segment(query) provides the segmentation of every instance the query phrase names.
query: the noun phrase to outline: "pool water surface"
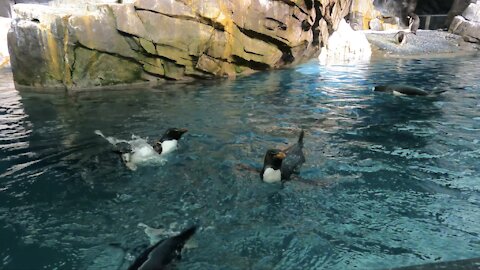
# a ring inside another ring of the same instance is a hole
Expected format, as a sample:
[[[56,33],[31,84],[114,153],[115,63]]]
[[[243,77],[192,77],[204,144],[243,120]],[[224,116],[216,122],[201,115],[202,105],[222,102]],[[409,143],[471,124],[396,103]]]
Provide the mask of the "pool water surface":
[[[384,60],[356,66],[321,66],[315,61],[295,68],[259,73],[233,80],[220,80],[167,84],[152,88],[54,94],[14,90],[10,70],[2,69],[0,86],[0,269],[125,269],[149,240],[139,223],[177,233],[193,223],[201,227],[177,264],[177,269],[380,269],[426,263],[480,257],[480,58],[418,60]],[[133,134],[155,140],[169,127],[189,128],[176,151],[162,164],[141,166],[135,171],[127,170],[106,140],[93,133],[98,129],[106,135],[127,139]],[[305,130],[305,162],[297,178],[282,185],[261,183],[259,174],[245,167],[260,168],[266,149],[276,147],[285,147],[296,141],[301,129]],[[370,91],[375,84],[403,83],[423,88],[428,91],[448,90],[441,95],[429,97],[400,97]]]

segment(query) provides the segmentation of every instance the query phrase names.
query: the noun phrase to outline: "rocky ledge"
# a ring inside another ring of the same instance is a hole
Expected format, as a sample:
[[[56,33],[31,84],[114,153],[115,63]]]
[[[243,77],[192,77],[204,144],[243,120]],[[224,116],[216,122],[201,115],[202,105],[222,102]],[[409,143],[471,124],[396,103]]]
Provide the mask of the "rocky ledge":
[[[403,32],[403,39],[399,42],[399,31],[365,31],[368,40],[372,46],[372,56],[379,57],[408,58],[448,57],[455,57],[461,55],[471,55],[480,53],[480,48],[477,44],[466,42],[461,36],[440,30],[418,30],[416,35],[407,31]]]
[[[480,0],[475,3],[471,3],[464,12],[460,15],[455,17],[452,22],[449,28],[449,31],[456,34],[461,35],[464,39],[466,41],[474,43],[480,43]]]
[[[156,83],[165,80],[182,80],[240,75],[262,70],[279,68],[300,63],[317,55],[321,46],[335,30],[340,20],[348,13],[352,0],[137,0],[135,2],[122,4],[108,3],[83,6],[62,6],[58,7],[20,4],[14,6],[15,17],[8,35],[8,40],[12,69],[17,86],[54,87],[65,89],[89,88],[99,86],[148,82]]]

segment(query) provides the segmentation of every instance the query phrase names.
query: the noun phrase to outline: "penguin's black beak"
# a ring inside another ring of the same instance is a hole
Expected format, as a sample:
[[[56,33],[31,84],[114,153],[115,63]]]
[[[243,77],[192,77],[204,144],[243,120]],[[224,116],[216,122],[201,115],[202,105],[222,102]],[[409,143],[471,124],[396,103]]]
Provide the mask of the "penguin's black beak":
[[[275,156],[274,154],[274,158],[280,159],[284,159],[286,156],[287,155],[283,152],[281,152],[277,153]]]

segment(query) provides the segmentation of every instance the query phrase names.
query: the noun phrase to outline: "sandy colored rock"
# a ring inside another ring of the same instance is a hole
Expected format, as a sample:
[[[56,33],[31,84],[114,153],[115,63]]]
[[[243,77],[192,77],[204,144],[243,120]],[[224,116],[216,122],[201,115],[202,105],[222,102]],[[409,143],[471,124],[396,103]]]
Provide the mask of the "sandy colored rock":
[[[196,78],[233,77],[255,71],[279,68],[300,63],[317,56],[320,48],[337,27],[339,20],[347,14],[351,0],[323,0],[319,2],[299,0],[284,1],[260,0],[138,0],[123,4],[107,3],[53,7],[33,5],[15,5],[16,16],[8,42],[12,53],[12,67],[17,85],[45,87],[62,87],[68,89],[150,81],[159,81],[164,79],[185,80]]]

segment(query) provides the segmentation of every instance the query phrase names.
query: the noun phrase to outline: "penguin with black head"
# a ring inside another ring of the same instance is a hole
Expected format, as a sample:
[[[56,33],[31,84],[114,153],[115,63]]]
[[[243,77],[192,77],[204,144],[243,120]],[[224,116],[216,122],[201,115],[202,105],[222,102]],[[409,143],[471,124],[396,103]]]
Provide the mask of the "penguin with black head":
[[[419,16],[412,12],[410,13],[409,13],[407,17],[409,21],[409,26],[410,32],[416,35],[417,31],[418,30],[420,25],[420,21]]]
[[[178,142],[184,133],[186,133],[188,130],[184,128],[170,128],[168,129],[167,129],[159,140],[155,142],[153,147],[158,154],[167,154],[171,152],[172,152],[178,148]]]
[[[261,180],[267,183],[283,182],[291,179],[292,174],[298,173],[298,171],[301,166],[305,161],[305,157],[303,151],[303,143],[304,131],[302,130],[298,139],[296,143],[287,148],[283,150],[275,149],[269,149],[266,153],[264,159],[263,167],[260,173]]]
[[[195,233],[197,229],[196,224],[186,229],[179,234],[175,236],[165,239],[161,240],[155,244],[148,248],[143,251],[135,260],[128,270],[158,270],[169,269],[173,261],[177,259],[181,259],[181,252],[185,244]]]

